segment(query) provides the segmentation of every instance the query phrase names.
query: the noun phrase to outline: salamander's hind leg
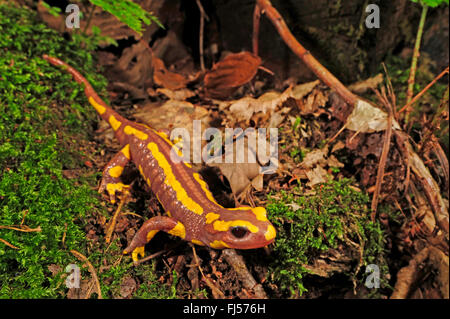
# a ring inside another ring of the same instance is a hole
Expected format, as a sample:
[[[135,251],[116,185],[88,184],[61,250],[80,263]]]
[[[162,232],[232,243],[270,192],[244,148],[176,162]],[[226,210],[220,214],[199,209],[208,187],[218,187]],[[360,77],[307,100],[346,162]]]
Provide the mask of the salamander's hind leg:
[[[170,234],[180,237],[184,239],[186,234],[185,233],[185,228],[183,224],[170,217],[164,216],[156,216],[146,221],[136,234],[128,247],[124,250],[124,254],[132,253],[132,260],[137,261],[139,255],[144,258],[144,248],[145,244],[151,240],[155,236],[158,231],[164,231]]]
[[[130,154],[129,145],[127,144],[124,148],[113,157],[106,166],[103,172],[103,177],[99,189],[100,194],[106,190],[109,194],[111,203],[115,203],[117,193],[124,195],[129,192],[129,185],[122,184],[120,177],[126,164],[130,161]]]

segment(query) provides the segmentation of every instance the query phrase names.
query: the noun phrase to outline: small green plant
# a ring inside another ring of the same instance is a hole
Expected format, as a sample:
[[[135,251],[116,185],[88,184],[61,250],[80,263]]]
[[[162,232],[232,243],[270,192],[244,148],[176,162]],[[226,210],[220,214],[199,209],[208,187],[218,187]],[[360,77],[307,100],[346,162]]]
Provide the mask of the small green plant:
[[[422,6],[422,10],[419,24],[416,36],[415,44],[411,64],[408,82],[408,86],[406,96],[406,103],[409,103],[412,99],[414,94],[414,90],[415,76],[417,68],[417,63],[420,53],[420,48],[423,31],[425,24],[427,12],[429,7],[436,7],[442,4],[449,4],[449,0],[411,0],[412,2],[417,3],[419,2]],[[408,123],[411,110],[411,107],[406,110],[405,122]]]
[[[271,279],[279,285],[282,291],[292,297],[298,297],[308,290],[303,284],[303,279],[309,272],[307,267],[320,253],[332,248],[336,249],[340,246],[347,246],[349,240],[359,245],[363,250],[363,261],[365,265],[372,263],[383,264],[384,244],[383,233],[378,222],[372,224],[368,211],[369,197],[365,194],[351,187],[351,180],[344,179],[337,181],[330,181],[314,188],[315,195],[301,196],[299,189],[295,189],[290,193],[282,193],[276,198],[271,195],[267,209],[269,218],[274,224],[278,231],[277,239],[274,244],[273,259],[269,270]]]
[[[119,20],[124,23],[139,34],[142,35],[142,24],[150,25],[153,22],[157,24],[162,28],[164,28],[158,18],[151,13],[146,11],[139,5],[130,0],[88,0],[93,4],[100,7],[104,10],[110,13],[115,16]]]

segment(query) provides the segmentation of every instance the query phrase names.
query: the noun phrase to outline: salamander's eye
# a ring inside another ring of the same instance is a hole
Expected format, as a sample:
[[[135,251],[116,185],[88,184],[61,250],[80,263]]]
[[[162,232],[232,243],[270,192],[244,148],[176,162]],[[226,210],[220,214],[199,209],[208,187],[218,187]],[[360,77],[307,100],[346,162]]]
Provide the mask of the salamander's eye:
[[[234,226],[236,227],[232,227],[231,230],[232,235],[237,238],[243,238],[248,233],[248,229],[246,227],[242,226]]]

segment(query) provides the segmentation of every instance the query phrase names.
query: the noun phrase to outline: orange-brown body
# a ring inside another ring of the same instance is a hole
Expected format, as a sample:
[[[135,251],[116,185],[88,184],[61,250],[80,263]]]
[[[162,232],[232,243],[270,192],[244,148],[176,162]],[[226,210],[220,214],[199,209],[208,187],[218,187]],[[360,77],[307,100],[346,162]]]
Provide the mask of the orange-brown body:
[[[160,202],[168,216],[157,216],[146,221],[123,253],[132,252],[133,260],[144,254],[144,245],[159,231],[163,231],[200,245],[205,245],[215,248],[228,248],[247,249],[263,247],[273,242],[276,234],[275,229],[266,216],[266,210],[262,207],[253,208],[249,207],[225,208],[218,204],[215,200],[201,176],[192,169],[189,163],[183,162],[176,149],[166,134],[157,131],[145,125],[129,121],[120,115],[102,101],[85,78],[73,68],[56,58],[44,55],[44,59],[55,65],[62,67],[72,74],[76,81],[83,84],[85,88],[85,93],[90,103],[97,111],[101,117],[111,125],[119,142],[123,147],[121,151],[114,156],[104,169],[100,191],[107,191],[113,203],[117,194],[128,191],[129,186],[122,183],[120,177],[123,169],[129,161],[133,162]]]

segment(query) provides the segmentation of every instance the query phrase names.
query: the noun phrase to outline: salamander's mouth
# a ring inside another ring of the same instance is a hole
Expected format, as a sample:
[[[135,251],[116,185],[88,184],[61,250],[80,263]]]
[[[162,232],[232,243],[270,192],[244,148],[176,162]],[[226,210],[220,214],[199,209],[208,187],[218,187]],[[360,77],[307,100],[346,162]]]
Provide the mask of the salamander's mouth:
[[[265,247],[273,243],[274,241],[274,239],[272,239],[268,241],[264,241],[258,242],[252,241],[236,243],[227,243],[227,246],[228,244],[230,248],[239,249],[256,249]]]

